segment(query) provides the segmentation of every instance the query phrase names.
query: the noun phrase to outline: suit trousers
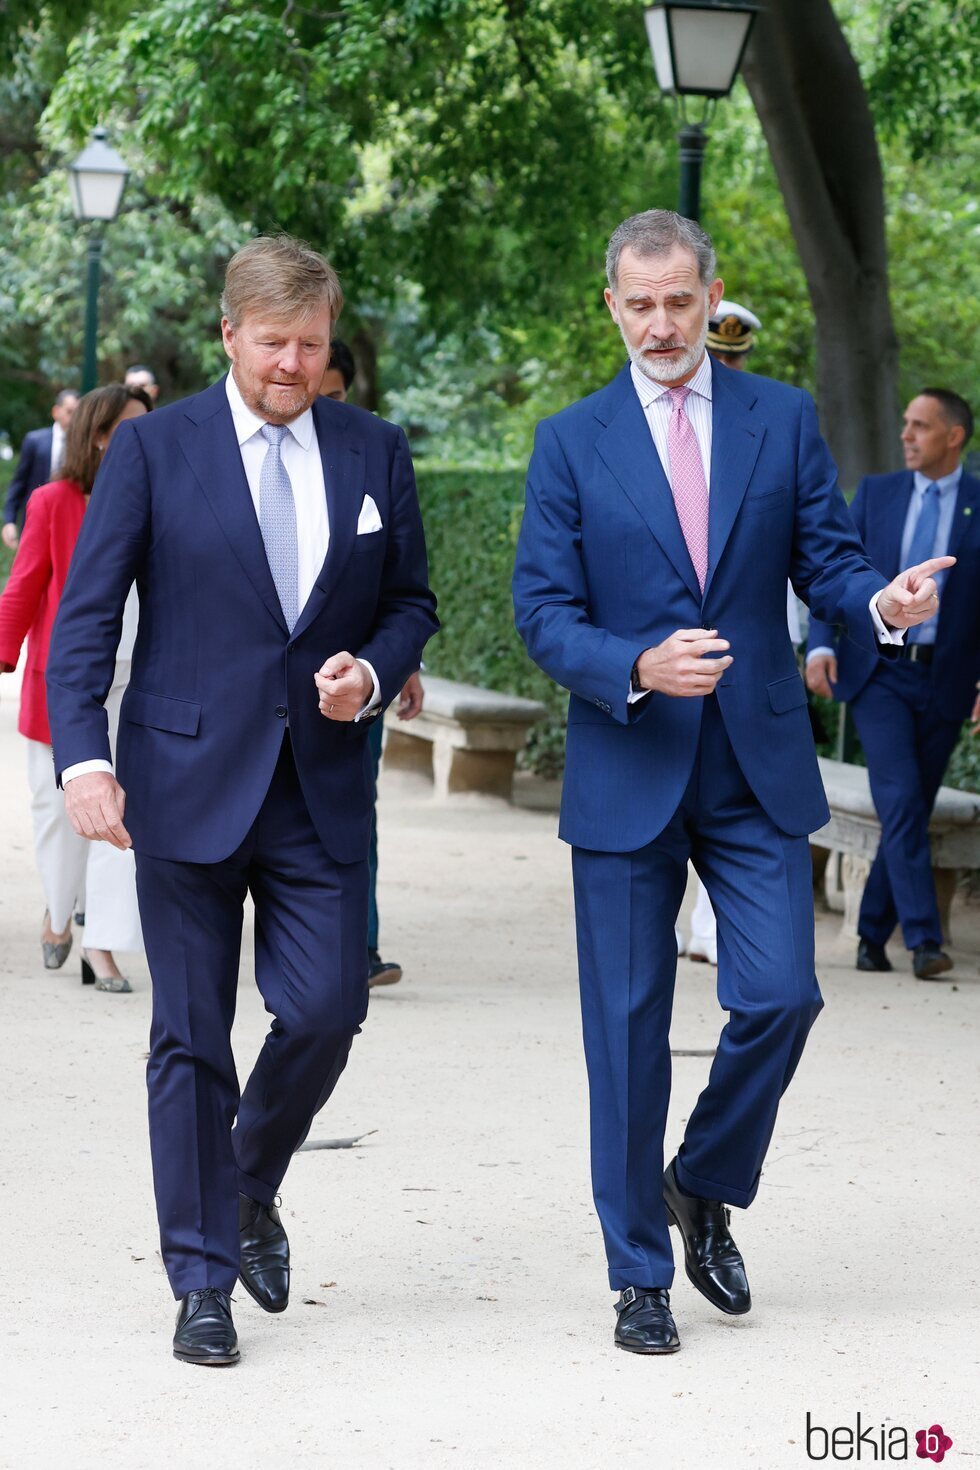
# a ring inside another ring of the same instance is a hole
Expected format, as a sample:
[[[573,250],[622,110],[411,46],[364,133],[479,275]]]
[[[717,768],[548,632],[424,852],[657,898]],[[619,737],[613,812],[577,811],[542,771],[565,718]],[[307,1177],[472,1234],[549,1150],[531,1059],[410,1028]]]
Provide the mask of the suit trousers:
[[[369,911],[367,943],[369,950],[377,951],[379,947],[379,930],[380,924],[377,897],[378,857],[378,833],[376,805],[372,820],[369,856]],[[367,738],[371,757],[376,792],[383,747],[383,719],[379,716],[372,724]]]
[[[366,1013],[367,862],[337,864],[325,851],[310,820],[287,733],[267,796],[243,844],[224,861],[208,864],[167,861],[137,853],[137,884],[154,997],[147,1077],[151,1150],[163,1259],[176,1298],[207,1285],[231,1291],[239,1272],[238,1193],[272,1203],[291,1157],[345,1067],[352,1041]],[[240,1093],[230,1036],[236,1008],[244,900],[250,892],[255,905],[255,977],[272,1024],[244,1089]]]
[[[921,664],[902,661],[881,665],[849,707],[867,759],[871,792],[882,829],[879,847],[865,886],[858,922],[859,935],[884,946],[899,922],[909,951],[926,942],[941,944],[943,938],[932,871],[928,832],[931,813],[947,764],[960,735],[961,723],[937,718],[932,700],[930,670]]]
[[[689,858],[706,887],[717,918],[718,1002],[728,1014],[707,1082],[687,1123],[677,1158],[677,1180],[691,1194],[746,1208],[754,1199],[781,1098],[801,1057],[807,1034],[823,1003],[814,971],[812,872],[807,838],[787,836],[765,814],[747,785],[728,740],[716,695],[704,699],[699,743],[692,773],[681,804],[663,831],[643,849],[619,854],[572,849],[584,1040],[590,1092],[593,1191],[607,1252],[610,1286],[616,1291],[630,1285],[670,1287],[674,1265],[662,1192],[663,1149],[671,1080],[669,1033],[677,957],[674,926],[685,889]]]

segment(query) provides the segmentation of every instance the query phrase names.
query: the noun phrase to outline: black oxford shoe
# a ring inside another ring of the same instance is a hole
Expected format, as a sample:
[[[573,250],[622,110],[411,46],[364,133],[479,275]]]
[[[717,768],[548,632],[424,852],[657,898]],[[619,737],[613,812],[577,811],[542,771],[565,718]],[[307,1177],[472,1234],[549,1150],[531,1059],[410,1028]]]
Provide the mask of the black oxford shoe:
[[[630,1287],[622,1291],[619,1301],[614,1304],[617,1315],[614,1339],[616,1346],[631,1352],[643,1354],[670,1354],[678,1351],[681,1345],[670,1309],[668,1291],[664,1288],[638,1288]]]
[[[883,945],[862,937],[859,941],[856,960],[856,967],[859,971],[870,972],[891,972],[893,968],[892,964],[888,958]]]
[[[913,953],[913,970],[918,979],[935,979],[953,967],[953,962],[950,956],[934,943],[927,943],[916,947]]]
[[[729,1230],[730,1212],[723,1202],[693,1197],[683,1194],[677,1182],[674,1159],[664,1173],[664,1195],[669,1223],[679,1228],[684,1244],[686,1272],[690,1282],[717,1308],[729,1315],[743,1315],[751,1310],[751,1298],[743,1261]]]
[[[173,1357],[189,1363],[207,1366],[227,1366],[239,1361],[240,1356],[236,1332],[232,1318],[229,1293],[209,1287],[188,1293],[180,1302],[173,1345]]]
[[[240,1261],[240,1280],[253,1299],[267,1312],[276,1313],[284,1311],[288,1304],[290,1271],[288,1242],[276,1205],[265,1205],[240,1193],[239,1198]]]

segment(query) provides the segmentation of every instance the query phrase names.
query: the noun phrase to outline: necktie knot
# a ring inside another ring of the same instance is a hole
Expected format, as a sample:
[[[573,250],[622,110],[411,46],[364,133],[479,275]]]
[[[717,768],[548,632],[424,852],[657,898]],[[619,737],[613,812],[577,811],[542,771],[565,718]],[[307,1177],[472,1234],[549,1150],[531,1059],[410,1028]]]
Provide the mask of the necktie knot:
[[[671,406],[673,411],[683,410],[685,402],[691,391],[687,386],[681,386],[668,390],[671,398]]]
[[[266,423],[261,426],[260,432],[261,436],[271,445],[277,447],[281,445],[283,439],[288,431],[287,426]]]

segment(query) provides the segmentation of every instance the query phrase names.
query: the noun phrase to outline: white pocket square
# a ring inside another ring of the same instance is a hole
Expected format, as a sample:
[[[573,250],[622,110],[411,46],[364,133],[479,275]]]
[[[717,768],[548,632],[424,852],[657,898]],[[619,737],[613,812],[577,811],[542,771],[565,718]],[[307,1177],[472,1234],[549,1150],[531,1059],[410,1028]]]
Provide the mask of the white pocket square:
[[[383,528],[383,524],[375,502],[370,495],[365,495],[359,514],[357,525],[357,534],[361,535],[375,532]]]

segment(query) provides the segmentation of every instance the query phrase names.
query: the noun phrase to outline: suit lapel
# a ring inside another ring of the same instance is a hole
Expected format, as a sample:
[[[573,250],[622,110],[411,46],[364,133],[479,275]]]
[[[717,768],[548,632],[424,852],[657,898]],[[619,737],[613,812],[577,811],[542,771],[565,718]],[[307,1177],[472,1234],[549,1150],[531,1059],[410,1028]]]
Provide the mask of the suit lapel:
[[[284,632],[288,631],[268,562],[235,432],[223,380],[194,399],[187,409],[187,418],[178,436],[181,448],[232,550],[262,601]]]
[[[898,501],[899,511],[897,515],[890,508],[885,518],[884,541],[882,560],[882,568],[889,577],[894,577],[903,569],[901,565],[901,549],[903,534],[914,487],[914,474],[909,471],[904,474],[904,484],[899,492]]]
[[[948,546],[948,555],[956,556],[966,531],[972,526],[974,519],[980,516],[980,482],[963,472],[957,494],[957,501]]]
[[[294,630],[294,637],[303,631],[319,614],[353,548],[363,493],[365,462],[362,439],[350,428],[349,413],[328,400],[318,399],[313,408],[314,423],[322,463],[328,511],[329,539],[327,554]]]
[[[743,402],[740,382],[738,395],[728,381],[730,374],[712,363],[712,441],[709,504],[708,567],[705,596],[709,590],[749,484],[765,434],[765,424],[750,411],[756,390],[749,388],[749,402]]]
[[[611,387],[624,386],[617,407],[611,407],[603,421],[606,425],[596,441],[597,451],[651,531],[688,588],[700,603],[701,592],[677,516],[672,494],[640,402],[627,367]],[[603,402],[603,415],[608,412]]]

